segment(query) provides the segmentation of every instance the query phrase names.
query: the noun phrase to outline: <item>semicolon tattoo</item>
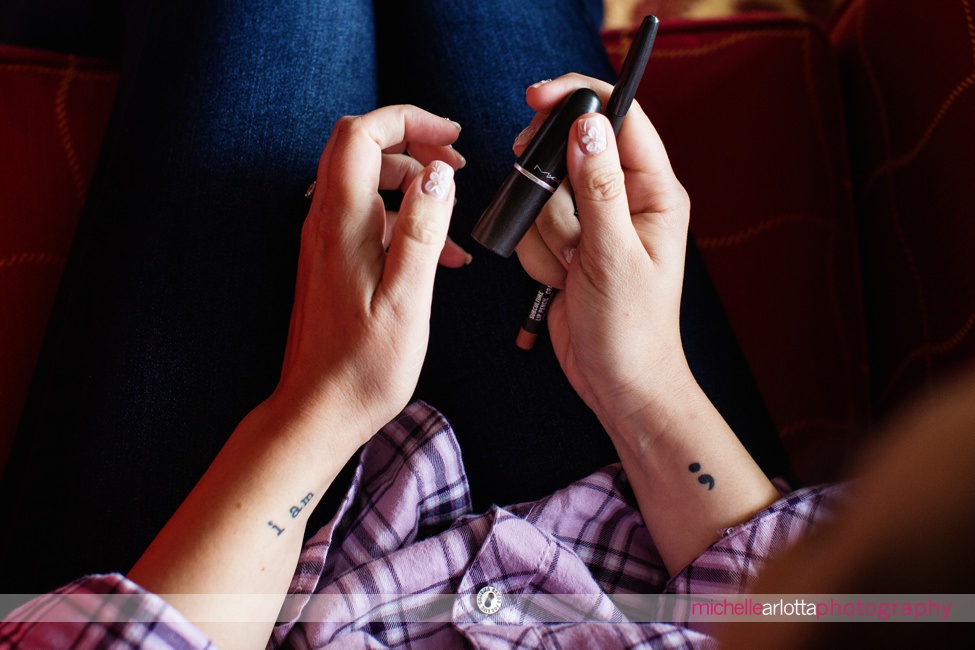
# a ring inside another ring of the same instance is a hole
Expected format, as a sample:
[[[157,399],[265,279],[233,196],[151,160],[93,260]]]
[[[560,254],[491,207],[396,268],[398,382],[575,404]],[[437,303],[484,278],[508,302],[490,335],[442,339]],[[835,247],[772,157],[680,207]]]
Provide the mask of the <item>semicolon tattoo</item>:
[[[713,489],[715,485],[715,479],[711,474],[702,473],[697,479],[700,484],[707,485],[709,490]],[[701,471],[701,464],[694,462],[688,466],[688,470],[692,473],[697,473]]]

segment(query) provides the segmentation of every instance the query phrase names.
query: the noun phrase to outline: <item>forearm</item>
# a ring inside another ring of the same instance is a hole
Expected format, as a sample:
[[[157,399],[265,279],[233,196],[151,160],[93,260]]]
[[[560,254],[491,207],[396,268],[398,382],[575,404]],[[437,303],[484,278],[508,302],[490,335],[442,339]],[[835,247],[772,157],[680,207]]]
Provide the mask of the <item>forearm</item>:
[[[392,106],[337,121],[320,160],[314,196],[302,230],[294,305],[279,385],[274,395],[246,416],[206,473],[128,576],[149,590],[164,595],[192,621],[196,621],[221,646],[264,645],[294,571],[309,514],[354,451],[406,404],[416,386],[429,335],[430,304],[438,260],[444,249],[454,194],[453,171],[465,161],[452,147],[461,129],[457,124],[411,106]],[[260,631],[250,626],[205,624],[221,607],[221,594],[253,595],[233,602],[236,619],[263,621]],[[395,222],[386,239],[389,218],[378,191],[398,188],[404,192]],[[186,597],[178,594],[214,594],[210,597]]]
[[[745,521],[778,498],[777,491],[748,453],[694,380],[689,370],[667,385],[668,396],[651,401],[646,408],[624,417],[611,413],[601,417],[618,451],[645,522],[669,572],[674,575],[697,557],[719,538],[723,530]]]
[[[206,473],[130,572],[128,577],[148,590],[160,594],[223,647],[264,646],[294,572],[308,516],[354,450],[348,440],[360,439],[341,430],[342,422],[326,422],[319,418],[303,418],[293,410],[280,409],[270,400],[257,407],[242,421]],[[212,623],[227,611],[227,599],[220,594],[235,594],[230,612],[238,620],[261,621],[252,625],[219,625]]]

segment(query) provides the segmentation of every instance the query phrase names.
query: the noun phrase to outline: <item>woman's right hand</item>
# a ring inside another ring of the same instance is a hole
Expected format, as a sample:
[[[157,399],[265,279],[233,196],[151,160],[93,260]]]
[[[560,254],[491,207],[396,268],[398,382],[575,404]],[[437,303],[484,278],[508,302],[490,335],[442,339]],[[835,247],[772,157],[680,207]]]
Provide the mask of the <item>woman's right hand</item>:
[[[661,408],[692,379],[682,350],[679,328],[679,311],[690,204],[687,194],[675,176],[660,138],[640,106],[635,101],[620,129],[618,142],[606,117],[592,113],[579,119],[570,134],[567,152],[569,181],[548,205],[516,250],[525,269],[537,280],[564,289],[552,303],[548,322],[554,349],[571,384],[607,426],[613,420],[651,408]],[[596,90],[605,105],[613,89],[606,83],[577,75],[566,76],[530,87],[526,99],[538,113],[526,131],[528,136],[562,98],[580,86]],[[515,153],[531,138],[520,137]],[[578,219],[573,215],[572,194],[578,211]]]
[[[679,315],[689,215],[689,198],[674,174],[661,141],[641,108],[634,102],[621,128],[618,141],[604,115],[583,115],[571,129],[567,151],[568,176],[578,210],[578,221],[572,216],[571,202],[557,196],[518,247],[519,258],[536,280],[565,288],[551,303],[548,322],[554,349],[570,382],[598,416],[615,445],[649,531],[672,576],[716,541],[720,532],[747,520],[776,499],[778,494],[692,376],[680,342]],[[564,95],[581,86],[590,86],[607,102],[611,89],[607,84],[571,74],[529,90],[528,103],[542,114],[551,110]]]

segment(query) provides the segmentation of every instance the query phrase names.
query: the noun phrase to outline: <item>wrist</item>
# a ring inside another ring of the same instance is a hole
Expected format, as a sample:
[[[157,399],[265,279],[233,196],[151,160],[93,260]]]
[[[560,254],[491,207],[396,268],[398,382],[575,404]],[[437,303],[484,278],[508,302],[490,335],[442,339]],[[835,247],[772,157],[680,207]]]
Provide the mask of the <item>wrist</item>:
[[[625,395],[618,394],[603,402],[603,406],[594,408],[598,418],[615,444],[644,451],[651,447],[659,437],[674,429],[674,423],[694,417],[693,413],[700,408],[701,397],[709,406],[710,404],[681,354],[680,358],[654,364],[656,377],[665,378],[644,382],[640,387],[626,391]]]
[[[276,390],[273,394],[251,411],[241,423],[235,433],[260,445],[273,445],[280,448],[286,448],[306,458],[310,464],[318,468],[331,479],[357,451],[375,432],[370,423],[363,422],[361,416],[342,399],[337,398],[306,400],[292,394]]]

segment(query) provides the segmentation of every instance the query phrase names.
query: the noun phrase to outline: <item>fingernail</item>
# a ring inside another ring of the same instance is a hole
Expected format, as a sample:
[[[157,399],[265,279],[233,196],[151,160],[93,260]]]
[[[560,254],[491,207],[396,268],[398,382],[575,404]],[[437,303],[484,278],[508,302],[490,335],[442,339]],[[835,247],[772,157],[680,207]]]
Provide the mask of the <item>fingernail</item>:
[[[537,88],[541,86],[551,82],[553,80],[551,79],[545,79],[535,83],[530,87],[533,88]]]
[[[603,152],[607,147],[607,141],[605,129],[602,121],[597,119],[590,118],[583,120],[579,124],[580,145],[582,152],[586,155],[595,155]]]
[[[434,161],[428,168],[421,187],[424,194],[439,200],[444,200],[447,196],[451,188],[453,176],[453,169],[448,165],[440,161]]]
[[[461,154],[451,145],[450,148],[452,149],[459,159],[459,164],[457,169],[462,169],[467,165],[467,161],[465,157]]]
[[[531,124],[520,132],[513,143],[515,147],[526,145],[532,140],[537,130],[535,126]]]
[[[458,131],[462,131],[462,126],[457,122],[448,117],[444,117],[444,119],[456,127]]]
[[[473,256],[469,253],[467,253],[466,256],[465,266],[470,264],[473,260]]]
[[[572,263],[576,250],[576,248],[570,246],[566,246],[563,250],[563,256],[567,263],[570,264]]]

